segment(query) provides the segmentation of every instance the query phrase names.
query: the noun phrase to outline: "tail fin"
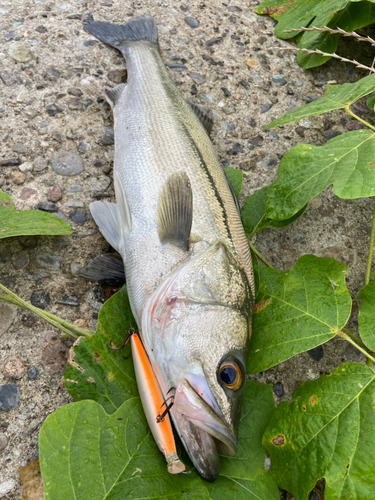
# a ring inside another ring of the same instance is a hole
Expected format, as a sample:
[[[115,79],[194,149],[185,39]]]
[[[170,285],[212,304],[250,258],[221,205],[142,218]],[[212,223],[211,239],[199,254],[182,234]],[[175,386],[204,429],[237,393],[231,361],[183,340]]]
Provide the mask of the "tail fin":
[[[157,43],[157,29],[154,19],[149,15],[135,17],[123,25],[117,25],[105,22],[92,22],[85,25],[84,26],[89,32],[104,43],[120,50],[127,43],[142,41],[147,41],[153,43]]]

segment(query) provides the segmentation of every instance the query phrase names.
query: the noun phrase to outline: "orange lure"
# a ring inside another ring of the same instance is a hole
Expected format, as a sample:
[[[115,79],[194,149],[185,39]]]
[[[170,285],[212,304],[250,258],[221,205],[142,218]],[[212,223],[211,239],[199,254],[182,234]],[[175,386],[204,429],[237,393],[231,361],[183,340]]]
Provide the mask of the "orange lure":
[[[160,413],[165,402],[158,384],[150,362],[138,335],[134,333],[131,336],[131,350],[139,393],[148,423],[156,443],[166,459],[169,473],[173,474],[177,474],[185,471],[185,467],[178,457],[170,419],[168,414],[163,415],[163,419],[160,419]]]

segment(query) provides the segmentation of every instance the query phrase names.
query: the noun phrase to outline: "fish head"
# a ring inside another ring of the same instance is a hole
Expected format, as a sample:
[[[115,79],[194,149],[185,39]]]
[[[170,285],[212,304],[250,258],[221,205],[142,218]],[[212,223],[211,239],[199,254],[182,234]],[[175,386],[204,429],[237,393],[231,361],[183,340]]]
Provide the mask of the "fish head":
[[[245,376],[245,364],[251,329],[251,294],[247,278],[229,252],[220,242],[210,246],[198,256],[192,258],[168,277],[154,296],[154,301],[148,305],[149,314],[142,323],[145,345],[164,394],[172,390],[174,394],[174,403],[171,410],[172,417],[178,433],[190,457],[200,474],[207,480],[214,480],[219,472],[218,451],[233,456],[236,451],[238,427]]]

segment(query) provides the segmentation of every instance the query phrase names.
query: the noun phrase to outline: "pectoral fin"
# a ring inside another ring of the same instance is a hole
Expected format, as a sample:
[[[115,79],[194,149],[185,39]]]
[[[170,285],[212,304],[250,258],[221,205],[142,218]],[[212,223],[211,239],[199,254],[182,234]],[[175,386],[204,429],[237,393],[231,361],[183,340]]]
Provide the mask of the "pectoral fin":
[[[187,252],[192,223],[192,191],[189,179],[185,172],[181,172],[171,176],[166,183],[160,196],[158,210],[158,226],[159,238],[161,243],[172,243]]]
[[[108,242],[115,250],[119,251],[119,242],[118,223],[117,221],[118,217],[116,204],[112,203],[96,201],[90,204],[90,210],[92,215],[102,234]]]
[[[92,260],[92,261],[79,271],[79,276],[104,285],[120,287],[125,283],[125,274],[123,261],[120,255],[113,253],[109,253],[100,255]]]

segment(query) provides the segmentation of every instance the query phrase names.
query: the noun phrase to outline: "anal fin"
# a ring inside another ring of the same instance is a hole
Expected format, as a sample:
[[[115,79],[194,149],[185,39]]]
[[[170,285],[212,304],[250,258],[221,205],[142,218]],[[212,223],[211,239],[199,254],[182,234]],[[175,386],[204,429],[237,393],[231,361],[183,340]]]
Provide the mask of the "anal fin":
[[[79,271],[79,276],[104,285],[119,287],[123,286],[125,282],[125,274],[123,261],[120,255],[113,253],[109,253],[100,255],[92,260],[92,261]]]
[[[158,214],[158,226],[159,238],[161,243],[172,243],[187,252],[192,223],[192,216],[193,212],[192,205],[192,191],[189,179],[185,172],[181,172],[170,176],[162,191],[159,199]]]
[[[107,101],[110,105],[113,110],[126,86],[126,84],[122,83],[113,88],[109,87],[104,87],[105,92],[105,96]]]

